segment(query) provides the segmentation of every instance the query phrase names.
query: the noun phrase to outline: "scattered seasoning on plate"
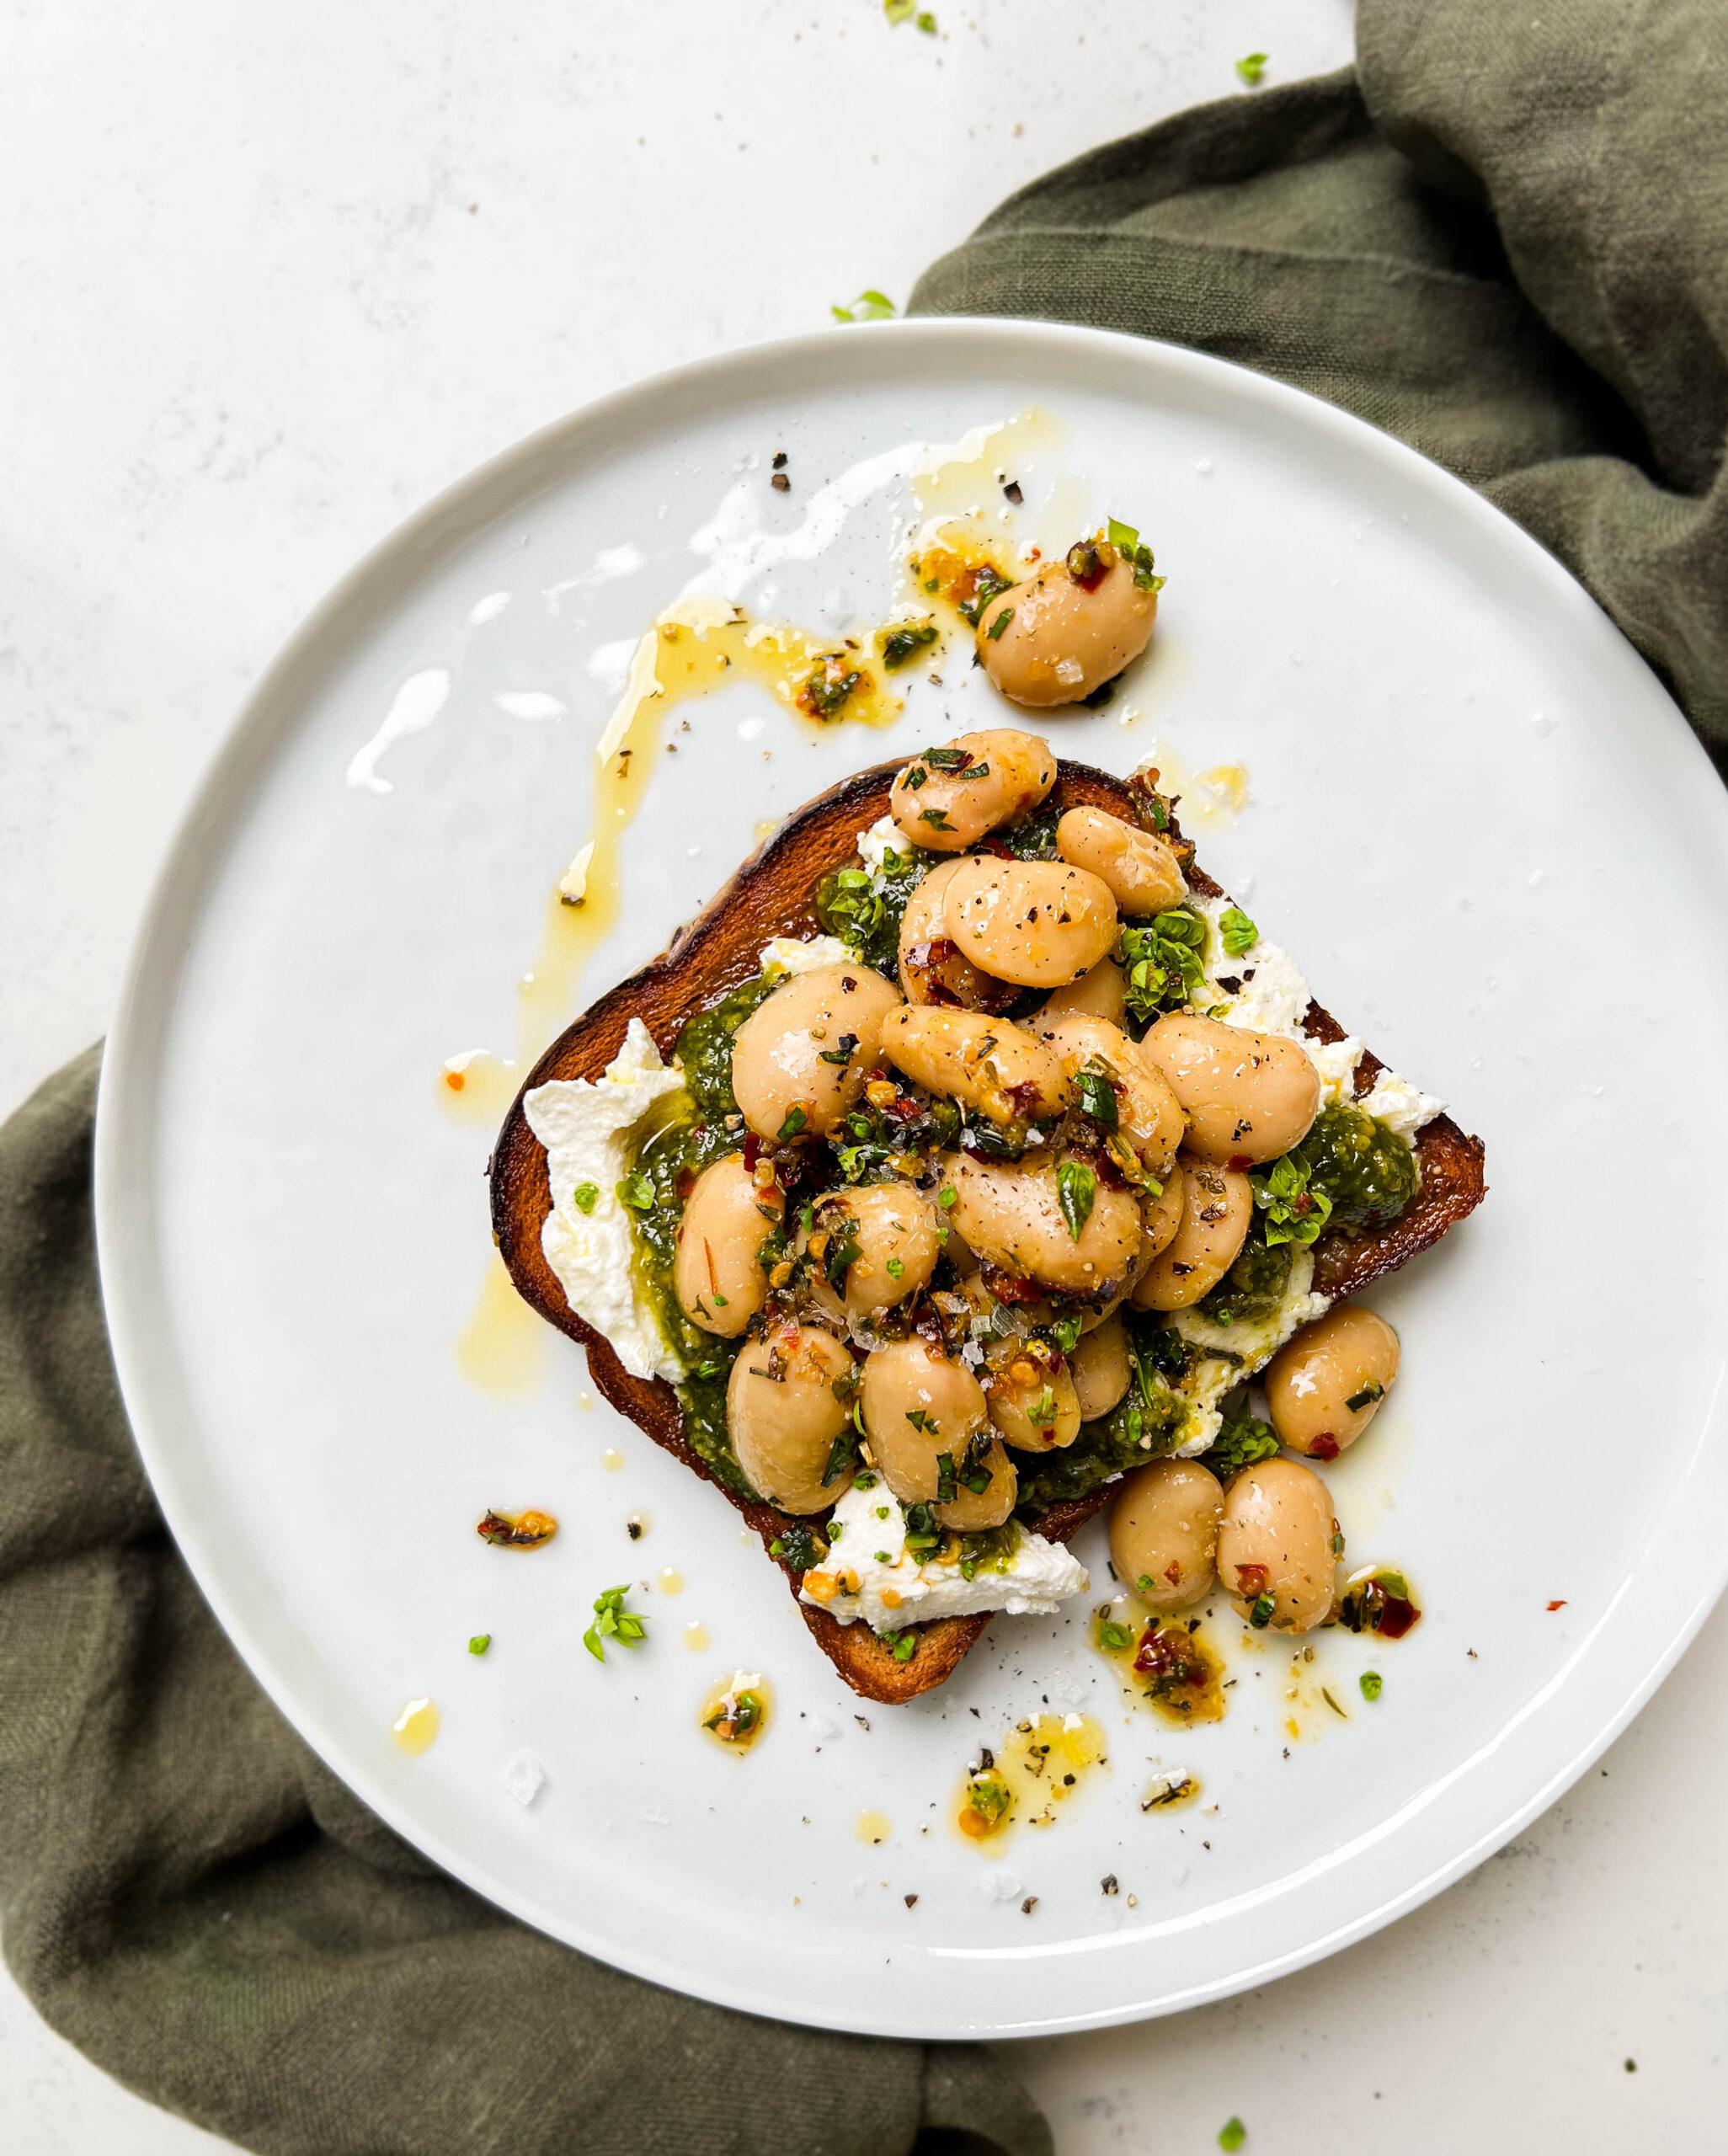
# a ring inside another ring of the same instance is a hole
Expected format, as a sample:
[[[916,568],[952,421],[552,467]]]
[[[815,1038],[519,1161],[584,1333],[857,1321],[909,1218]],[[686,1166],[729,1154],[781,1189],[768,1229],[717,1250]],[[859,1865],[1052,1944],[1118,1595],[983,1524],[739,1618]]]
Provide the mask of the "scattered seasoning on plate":
[[[476,1527],[481,1538],[496,1547],[531,1550],[543,1547],[557,1532],[557,1521],[552,1515],[531,1508],[514,1515],[488,1509]]]
[[[489,1633],[470,1636],[467,1645],[467,1652],[471,1656],[482,1657],[487,1653],[492,1642],[492,1636]]]

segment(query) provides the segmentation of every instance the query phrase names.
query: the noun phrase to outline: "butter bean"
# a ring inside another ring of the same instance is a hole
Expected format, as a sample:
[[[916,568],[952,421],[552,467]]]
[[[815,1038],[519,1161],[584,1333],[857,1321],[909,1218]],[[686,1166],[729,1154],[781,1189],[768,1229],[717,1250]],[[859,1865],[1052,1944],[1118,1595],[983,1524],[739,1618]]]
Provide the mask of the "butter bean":
[[[1014,728],[961,734],[941,749],[913,759],[897,776],[890,791],[889,812],[908,844],[938,853],[957,853],[972,846],[994,830],[1018,820],[1045,798],[1057,778],[1057,758],[1043,738]]]
[[[1302,1633],[1321,1623],[1332,1608],[1335,1591],[1334,1515],[1327,1487],[1312,1470],[1293,1461],[1272,1458],[1246,1468],[1232,1479],[1225,1492],[1217,1558],[1218,1575],[1226,1591],[1251,1606],[1263,1593],[1272,1597],[1271,1624],[1279,1630]]]
[[[738,1337],[765,1300],[766,1278],[758,1252],[783,1212],[783,1201],[758,1191],[740,1154],[733,1153],[714,1161],[698,1175],[686,1200],[674,1254],[673,1285],[680,1305],[693,1323],[719,1337]]]
[[[1240,1253],[1253,1215],[1251,1187],[1246,1175],[1185,1157],[1181,1164],[1181,1219],[1173,1238],[1153,1261],[1133,1292],[1136,1308],[1167,1310],[1187,1308],[1199,1301],[1222,1279]]]
[[[822,1480],[835,1440],[847,1422],[849,1409],[835,1396],[835,1383],[849,1376],[854,1366],[849,1352],[834,1336],[813,1326],[787,1323],[771,1326],[761,1338],[746,1342],[735,1359],[728,1385],[727,1417],[729,1436],[739,1465],[759,1496],[784,1512],[805,1515],[826,1510],[843,1494],[853,1478],[849,1467],[828,1481]]]
[[[961,1153],[941,1157],[946,1182],[957,1193],[950,1217],[968,1246],[981,1260],[1008,1273],[1036,1282],[1057,1294],[1101,1304],[1121,1292],[1138,1259],[1141,1234],[1140,1211],[1131,1193],[1098,1182],[1079,1236],[1074,1235],[1062,1211],[1057,1163],[989,1163]]]
[[[1082,804],[1065,812],[1058,822],[1056,837],[1062,858],[1096,875],[1109,887],[1123,914],[1134,918],[1153,915],[1179,905],[1187,894],[1187,883],[1175,854],[1165,839],[1094,806]]]
[[[1101,540],[1095,550],[1100,573],[1095,580],[1079,581],[1064,558],[1046,563],[1032,578],[1000,595],[979,612],[976,646],[986,670],[1002,694],[1023,705],[1041,709],[1077,702],[1114,677],[1144,649],[1151,636],[1157,608],[1157,593],[1137,586],[1132,568]]]
[[[1005,1019],[944,1006],[903,1005],[889,1014],[880,1029],[881,1054],[917,1084],[972,1106],[998,1123],[1060,1116],[1070,1093],[1059,1057],[1043,1041]]]
[[[734,1096],[749,1129],[763,1139],[777,1139],[791,1118],[798,1132],[824,1134],[856,1104],[869,1070],[878,1059],[881,1029],[885,1016],[901,1006],[899,994],[879,973],[861,963],[819,968],[792,978],[774,990],[739,1027],[733,1043],[732,1075]],[[824,1059],[848,1047],[849,1052],[839,1065]]]
[[[1111,1562],[1123,1585],[1152,1613],[1164,1615],[1187,1609],[1205,1598],[1213,1586],[1224,1494],[1216,1477],[1198,1461],[1169,1459],[1153,1463],[1126,1476],[1112,1510],[1109,1533]]]
[[[1257,1033],[1188,1013],[1175,1012],[1158,1019],[1140,1043],[1145,1054],[1163,1073],[1189,1120],[1187,1150],[1203,1160],[1240,1168],[1274,1160],[1299,1144],[1312,1125],[1320,1105],[1320,1079],[1315,1065],[1299,1045],[1283,1036]]]
[[[915,1335],[872,1350],[864,1362],[861,1392],[861,1412],[876,1465],[894,1495],[904,1503],[936,1502],[941,1483],[940,1456],[945,1455],[957,1466],[989,1421],[984,1394],[968,1366]]]
[[[1400,1369],[1400,1342],[1392,1327],[1373,1312],[1354,1304],[1343,1304],[1300,1331],[1279,1351],[1267,1368],[1265,1382],[1270,1418],[1281,1442],[1295,1452],[1322,1460],[1333,1459],[1361,1435],[1395,1383]]]
[[[1087,973],[1114,947],[1120,927],[1115,903],[1107,886],[1088,871],[1059,862],[1014,860],[973,856],[962,862],[946,891],[945,917],[949,935],[972,963],[999,979],[1032,988],[1054,989]]]

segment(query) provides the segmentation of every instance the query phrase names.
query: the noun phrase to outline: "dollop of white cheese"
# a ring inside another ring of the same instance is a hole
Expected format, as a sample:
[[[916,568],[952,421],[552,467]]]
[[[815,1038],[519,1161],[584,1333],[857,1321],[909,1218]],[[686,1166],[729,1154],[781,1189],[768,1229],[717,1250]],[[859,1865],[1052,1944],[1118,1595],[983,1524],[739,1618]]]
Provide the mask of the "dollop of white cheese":
[[[1283,948],[1262,935],[1240,958],[1230,956],[1223,945],[1221,919],[1235,903],[1229,898],[1195,898],[1191,902],[1207,921],[1208,935],[1203,960],[1206,978],[1195,999],[1197,1006],[1235,1027],[1285,1036],[1302,1046],[1320,1076],[1323,1100],[1326,1104],[1352,1103],[1382,1121],[1413,1149],[1419,1129],[1444,1110],[1444,1101],[1421,1091],[1394,1071],[1383,1071],[1370,1091],[1357,1099],[1353,1081],[1365,1048],[1354,1036],[1329,1044],[1310,1038],[1303,1030],[1303,1021],[1312,995],[1303,972]]]
[[[616,1184],[630,1170],[632,1134],[653,1105],[682,1088],[681,1070],[665,1065],[641,1019],[632,1018],[618,1054],[599,1080],[552,1081],[528,1092],[522,1105],[529,1126],[546,1150],[552,1205],[541,1231],[542,1249],[573,1311],[608,1339],[626,1370],[637,1378],[683,1376],[684,1364],[666,1339],[651,1305],[637,1292],[633,1262],[634,1236],[629,1214],[616,1196]],[[578,1207],[574,1194],[588,1185],[595,1192],[590,1210]]]
[[[1203,1350],[1220,1351],[1203,1354],[1184,1374],[1176,1388],[1187,1406],[1176,1451],[1180,1456],[1192,1457],[1206,1450],[1215,1439],[1221,1424],[1219,1401],[1236,1385],[1264,1367],[1278,1348],[1298,1331],[1325,1313],[1332,1299],[1313,1290],[1314,1259],[1309,1251],[1296,1251],[1280,1302],[1263,1318],[1240,1320],[1224,1326],[1193,1309],[1170,1313],[1167,1322],[1182,1338]]]
[[[759,964],[763,973],[776,970],[790,975],[803,974],[824,967],[856,962],[855,955],[841,940],[821,934],[810,938],[775,937],[762,947],[759,954]]]
[[[1021,1528],[1005,1568],[982,1563],[968,1581],[957,1562],[944,1565],[906,1552],[906,1512],[879,1479],[866,1488],[853,1485],[836,1503],[830,1525],[830,1554],[819,1570],[844,1585],[825,1602],[801,1583],[801,1599],[829,1612],[842,1625],[863,1620],[876,1632],[889,1632],[940,1618],[1000,1611],[1014,1615],[1053,1613],[1068,1598],[1088,1590],[1087,1572],[1064,1546]]]
[[[867,830],[857,835],[856,849],[865,866],[874,874],[879,874],[883,869],[885,855],[891,851],[904,857],[908,851],[907,841],[891,816],[885,814]]]

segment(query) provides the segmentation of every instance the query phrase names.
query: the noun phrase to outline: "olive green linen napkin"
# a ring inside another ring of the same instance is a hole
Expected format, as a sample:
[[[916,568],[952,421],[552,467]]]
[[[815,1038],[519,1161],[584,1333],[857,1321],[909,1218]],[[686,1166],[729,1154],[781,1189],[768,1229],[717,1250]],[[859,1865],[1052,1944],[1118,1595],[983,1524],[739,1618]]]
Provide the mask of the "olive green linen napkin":
[[[1100,149],[1023,189],[919,282],[914,312],[1032,316],[1135,332],[1204,350],[1289,381],[1395,433],[1480,488],[1563,560],[1672,686],[1721,769],[1728,749],[1728,5],[1719,0],[1359,0],[1356,71],[1231,97]]]
[[[51,1079],[0,1131],[0,1916],[8,1962],[46,2019],[99,2063],[145,2096],[274,2156],[1048,2156],[1048,2129],[1022,2094],[980,2049],[872,2041],[796,2029],[683,1999],[599,1965],[520,1925],[415,1855],[328,1774],[276,1714],[216,1626],[168,1537],[131,1440],[111,1366],[95,1271],[89,1175],[97,1057],[93,1050]],[[16,2127],[17,2092],[0,2092],[0,2148]]]

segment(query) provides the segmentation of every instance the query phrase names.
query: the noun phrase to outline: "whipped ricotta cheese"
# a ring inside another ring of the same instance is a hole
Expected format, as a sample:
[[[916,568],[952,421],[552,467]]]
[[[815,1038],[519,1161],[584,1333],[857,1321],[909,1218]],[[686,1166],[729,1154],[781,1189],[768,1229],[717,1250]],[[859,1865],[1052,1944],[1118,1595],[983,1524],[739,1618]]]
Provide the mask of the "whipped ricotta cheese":
[[[1324,1314],[1332,1299],[1313,1290],[1314,1259],[1308,1251],[1297,1251],[1279,1305],[1264,1317],[1221,1326],[1194,1309],[1171,1312],[1166,1321],[1181,1337],[1200,1349],[1220,1352],[1202,1354],[1184,1374],[1176,1390],[1187,1404],[1187,1411],[1175,1451],[1189,1458],[1206,1450],[1216,1438],[1221,1422],[1219,1402],[1237,1385],[1264,1367],[1278,1348],[1299,1330]]]
[[[867,830],[856,835],[856,849],[865,866],[874,874],[880,874],[884,866],[884,857],[890,851],[903,856],[909,851],[907,842],[891,816],[885,814]]]
[[[801,974],[825,966],[856,963],[855,955],[842,941],[830,936],[820,935],[803,940],[786,937],[772,938],[759,953],[759,964],[763,973],[777,970],[789,975]]]
[[[1234,901],[1195,896],[1189,901],[1207,922],[1208,934],[1203,960],[1206,978],[1196,1003],[1231,1026],[1288,1037],[1302,1046],[1320,1076],[1323,1101],[1329,1105],[1353,1104],[1382,1121],[1413,1149],[1419,1129],[1444,1110],[1444,1101],[1421,1091],[1394,1071],[1383,1071],[1370,1091],[1357,1099],[1354,1081],[1365,1047],[1355,1036],[1327,1044],[1311,1038],[1303,1031],[1303,1021],[1312,998],[1309,983],[1284,948],[1261,935],[1241,958],[1232,958],[1224,947],[1220,921]]]
[[[866,1489],[853,1485],[834,1507],[829,1556],[819,1570],[844,1585],[827,1600],[808,1591],[809,1572],[799,1589],[803,1601],[827,1609],[842,1625],[863,1620],[876,1632],[888,1632],[941,1618],[1000,1611],[1013,1615],[1053,1613],[1065,1598],[1087,1591],[1088,1574],[1066,1547],[1021,1528],[1005,1570],[983,1564],[968,1581],[958,1565],[920,1561],[905,1550],[906,1512],[880,1479]]]
[[[676,1379],[685,1374],[683,1364],[665,1338],[653,1308],[638,1293],[636,1283],[633,1231],[627,1211],[616,1196],[616,1184],[630,1171],[632,1134],[653,1105],[683,1087],[680,1069],[665,1065],[641,1019],[633,1017],[618,1054],[599,1080],[552,1081],[528,1092],[522,1105],[530,1129],[547,1150],[552,1206],[541,1230],[541,1247],[573,1311],[608,1339],[624,1368],[634,1377]],[[575,1192],[591,1184],[595,1193],[590,1211],[575,1203]]]

